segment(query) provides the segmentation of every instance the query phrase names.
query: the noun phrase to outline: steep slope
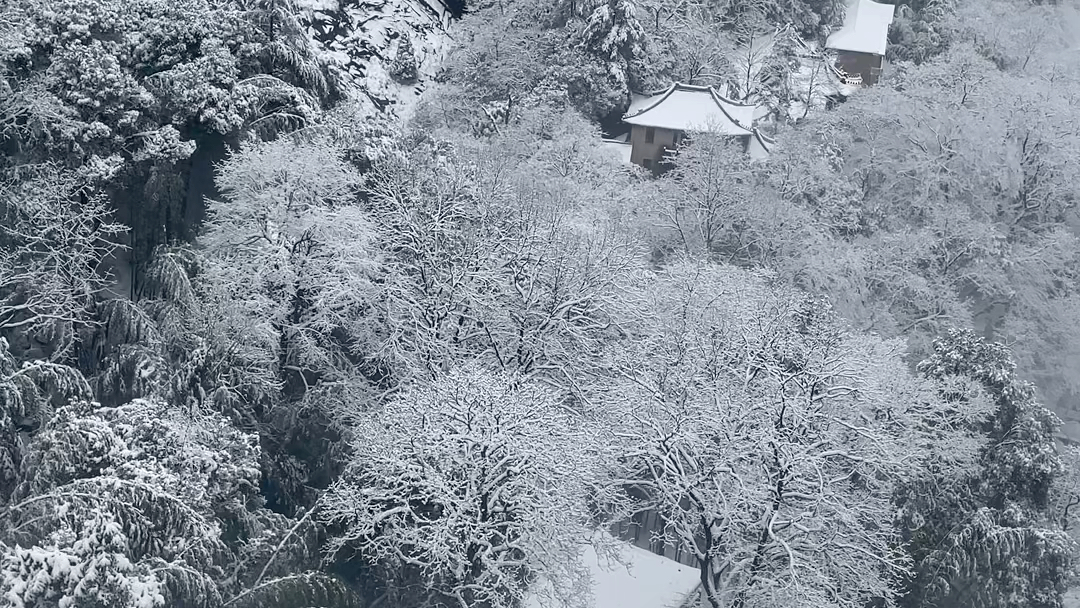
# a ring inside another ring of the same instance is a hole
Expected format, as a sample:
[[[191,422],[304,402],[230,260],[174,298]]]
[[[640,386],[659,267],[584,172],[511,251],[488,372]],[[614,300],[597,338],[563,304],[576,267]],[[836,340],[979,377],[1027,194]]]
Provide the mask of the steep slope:
[[[349,95],[369,106],[372,111],[387,109],[403,119],[436,71],[449,46],[450,38],[447,32],[451,17],[450,8],[440,0],[298,0],[303,12],[302,18],[317,51],[345,83]],[[416,67],[416,78],[394,80],[392,76],[393,64],[406,40],[411,45]]]

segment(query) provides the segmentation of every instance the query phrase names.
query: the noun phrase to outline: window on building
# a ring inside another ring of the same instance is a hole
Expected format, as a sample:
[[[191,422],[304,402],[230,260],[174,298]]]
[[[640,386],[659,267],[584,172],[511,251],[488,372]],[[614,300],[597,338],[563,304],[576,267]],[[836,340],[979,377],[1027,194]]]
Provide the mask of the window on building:
[[[647,169],[653,169],[653,159],[649,158],[645,158],[647,159],[643,159],[643,166]]]
[[[655,135],[655,128],[651,127],[647,127],[645,131],[645,143],[654,143]]]

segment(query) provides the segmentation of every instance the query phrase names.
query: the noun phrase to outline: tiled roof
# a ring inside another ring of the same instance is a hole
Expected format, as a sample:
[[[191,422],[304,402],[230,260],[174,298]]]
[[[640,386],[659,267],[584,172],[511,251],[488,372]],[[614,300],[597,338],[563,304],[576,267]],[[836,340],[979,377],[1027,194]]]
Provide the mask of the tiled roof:
[[[736,102],[721,96],[714,88],[676,83],[662,92],[634,98],[629,111],[623,117],[624,122],[634,125],[685,131],[711,131],[731,135],[750,135],[755,106]]]

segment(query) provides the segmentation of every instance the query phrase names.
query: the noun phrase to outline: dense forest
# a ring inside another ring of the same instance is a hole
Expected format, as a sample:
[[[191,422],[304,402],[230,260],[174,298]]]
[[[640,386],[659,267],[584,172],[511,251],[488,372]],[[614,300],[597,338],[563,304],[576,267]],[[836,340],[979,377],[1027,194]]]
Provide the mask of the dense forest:
[[[911,0],[896,7],[883,80],[840,101],[792,84],[800,41],[818,45],[845,19],[842,0],[470,0],[440,5],[450,23],[365,38],[365,10],[427,15],[433,5],[395,0],[0,0],[0,606],[32,608],[458,607],[593,606],[581,545],[612,555],[617,539],[599,532],[649,509],[668,522],[663,540],[694,556],[707,608],[1060,608],[1079,574],[1080,450],[1080,339],[1080,12],[1071,0]],[[725,138],[701,132],[683,143],[659,178],[613,157],[600,143],[632,98],[675,83],[714,85],[758,106],[776,149],[756,163]],[[746,57],[761,34],[786,32],[750,70]],[[315,36],[312,23],[334,17],[352,27]]]

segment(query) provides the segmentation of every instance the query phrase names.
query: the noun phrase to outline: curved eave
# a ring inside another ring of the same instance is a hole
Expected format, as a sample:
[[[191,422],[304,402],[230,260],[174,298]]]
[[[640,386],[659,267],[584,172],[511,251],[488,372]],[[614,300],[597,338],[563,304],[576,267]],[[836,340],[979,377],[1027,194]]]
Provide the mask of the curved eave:
[[[842,41],[840,42],[827,42],[825,48],[830,50],[865,54],[879,56],[884,56],[886,52],[886,42],[874,47],[862,46],[855,44],[849,44]]]
[[[664,91],[661,97],[652,103],[632,114],[624,114],[623,118],[624,122],[629,122],[627,118],[633,118],[638,117],[651,110],[670,97],[671,93],[675,91],[677,84],[673,84]],[[649,95],[650,97],[655,96],[655,94]],[[633,125],[638,123],[629,123]]]
[[[767,151],[770,148],[775,144],[775,140],[765,135],[755,128],[753,130],[753,134],[756,138]]]
[[[674,83],[654,102],[632,114],[627,114],[622,117],[623,121],[631,125],[646,126],[683,130],[683,128],[663,125],[651,124],[645,116],[663,103],[677,90],[700,92],[708,92],[717,107],[733,128],[729,129],[720,128],[720,133],[739,136],[752,134],[751,129],[743,125],[735,119],[724,105],[739,107],[756,107],[751,104],[736,102],[720,95],[714,88],[710,87]],[[685,130],[698,130],[690,127]],[[708,130],[705,127],[699,130]]]

